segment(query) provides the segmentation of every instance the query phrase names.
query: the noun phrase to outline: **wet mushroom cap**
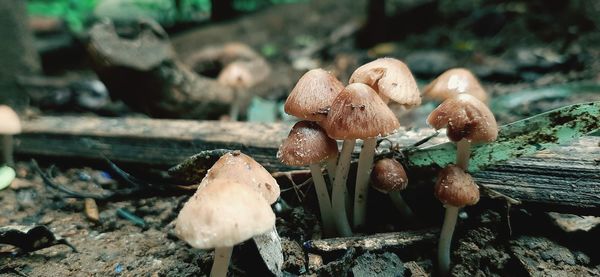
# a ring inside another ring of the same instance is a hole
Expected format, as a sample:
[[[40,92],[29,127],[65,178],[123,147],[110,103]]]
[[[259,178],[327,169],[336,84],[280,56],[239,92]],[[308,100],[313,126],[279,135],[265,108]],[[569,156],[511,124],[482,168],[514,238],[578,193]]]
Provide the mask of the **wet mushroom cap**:
[[[316,121],[321,121],[326,118],[328,109],[335,98],[344,88],[343,84],[333,75],[322,69],[313,69],[303,75],[292,90],[284,105],[284,111],[289,114],[305,120]]]
[[[448,204],[457,207],[462,207],[476,204],[479,200],[480,195],[478,186],[476,184],[470,174],[465,172],[460,168],[454,165],[449,165],[440,172],[434,188],[434,194],[444,205]]]
[[[253,188],[263,196],[270,205],[278,199],[280,192],[280,188],[276,181],[272,176],[265,168],[250,157],[238,151],[234,151],[223,155],[208,171],[198,188],[200,190],[218,180],[228,180],[234,182],[245,184]]]
[[[207,249],[222,247],[230,247],[270,230],[275,225],[275,216],[271,208],[264,198],[254,190],[246,185],[225,180],[217,180],[201,190],[197,190],[195,194],[185,203],[176,220],[175,227],[175,234],[194,248]]]
[[[416,106],[421,104],[421,96],[416,82],[410,70],[402,61],[392,58],[380,58],[362,66],[355,70],[350,78],[349,83],[362,83],[370,86],[380,94],[384,99],[386,98],[401,105],[408,107]]]
[[[397,160],[389,158],[385,158],[376,162],[373,167],[371,174],[371,178],[372,182],[371,184],[373,188],[383,193],[388,193],[394,191],[401,191],[406,188],[408,183],[408,179],[404,168]]]
[[[372,88],[365,84],[359,83],[355,83],[347,86],[336,98],[332,104],[327,118],[324,122],[324,128],[329,136],[334,139],[346,140],[349,139],[359,139],[372,138],[380,136],[386,136],[395,132],[400,126],[399,122],[394,114]]]
[[[14,135],[20,133],[22,129],[21,126],[20,121],[18,116],[14,110],[8,106],[4,105],[0,105],[0,135]]]
[[[300,121],[293,126],[287,138],[280,147],[277,156],[284,164],[292,166],[304,166],[317,163],[336,156],[338,153],[338,148],[335,140],[327,136],[326,132],[316,122],[306,121]]]
[[[427,119],[427,123],[436,129],[447,128],[447,135],[449,139],[456,142],[465,139],[472,142],[489,142],[494,141],[497,137],[498,131],[498,127],[494,116],[487,106],[472,95],[466,94],[459,94],[446,100],[435,109],[431,113]]]
[[[423,89],[423,94],[426,98],[439,101],[441,102],[460,93],[466,93],[472,95],[479,100],[485,103],[489,100],[486,92],[472,72],[464,68],[454,68],[446,71],[435,79]]]

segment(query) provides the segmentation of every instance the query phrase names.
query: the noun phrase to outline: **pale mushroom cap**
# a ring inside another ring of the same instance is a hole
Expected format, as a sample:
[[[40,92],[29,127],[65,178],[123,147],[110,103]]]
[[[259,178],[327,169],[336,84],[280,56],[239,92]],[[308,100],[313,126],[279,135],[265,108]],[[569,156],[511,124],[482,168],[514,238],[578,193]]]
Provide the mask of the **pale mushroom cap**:
[[[385,158],[376,162],[373,167],[371,174],[371,184],[373,188],[383,193],[388,193],[394,191],[400,191],[404,190],[407,186],[408,182],[408,178],[405,171],[403,166],[399,162],[394,159],[389,158]]]
[[[14,135],[22,132],[20,121],[18,116],[14,110],[8,106],[4,105],[0,105],[0,135]]]
[[[342,140],[351,139],[361,139],[372,138],[380,136],[386,136],[396,131],[401,126],[394,114],[372,88],[366,84],[358,83],[354,83],[349,85],[337,96],[332,105],[326,120],[324,123],[324,127],[329,137]]]
[[[237,151],[223,155],[209,170],[197,189],[201,190],[216,181],[221,180],[227,180],[234,182],[245,184],[254,189],[262,195],[269,204],[274,203],[278,198],[280,194],[280,188],[276,181],[272,176],[265,168],[250,157]]]
[[[449,139],[456,142],[465,139],[471,142],[490,142],[496,140],[498,132],[498,127],[494,116],[487,106],[472,95],[466,94],[459,94],[446,100],[430,113],[427,119],[427,123],[436,129],[447,128],[447,135]]]
[[[402,61],[392,58],[379,58],[356,69],[350,78],[349,83],[362,83],[370,86],[378,92],[384,99],[387,98],[390,100],[406,107],[413,107],[421,104],[421,96],[416,82],[410,70]]]
[[[321,162],[330,158],[337,156],[338,152],[337,144],[335,140],[327,136],[326,132],[316,122],[306,121],[300,121],[293,126],[287,138],[280,147],[277,156],[283,163],[292,166],[304,166]]]
[[[217,80],[220,84],[233,88],[241,89],[250,87],[256,83],[252,74],[243,62],[233,62],[226,66],[218,75]]]
[[[327,116],[327,111],[334,99],[344,88],[343,84],[333,75],[322,69],[313,69],[304,74],[299,80],[291,92],[286,101],[284,107],[284,111],[289,114],[305,120],[314,121],[323,121]]]
[[[434,188],[434,194],[444,205],[448,204],[457,207],[463,207],[467,205],[475,205],[479,200],[480,196],[479,189],[470,174],[466,173],[460,168],[454,165],[449,165],[440,172]]]
[[[230,247],[270,230],[275,225],[275,216],[270,206],[261,195],[246,185],[225,180],[216,181],[201,190],[197,190],[195,194],[185,203],[176,220],[175,231],[178,237],[185,241],[194,248],[207,249],[222,247]]]
[[[454,68],[446,71],[439,76],[424,88],[423,93],[424,97],[441,102],[460,93],[466,93],[472,95],[482,102],[487,103],[488,99],[487,93],[473,73],[467,69],[463,68]]]

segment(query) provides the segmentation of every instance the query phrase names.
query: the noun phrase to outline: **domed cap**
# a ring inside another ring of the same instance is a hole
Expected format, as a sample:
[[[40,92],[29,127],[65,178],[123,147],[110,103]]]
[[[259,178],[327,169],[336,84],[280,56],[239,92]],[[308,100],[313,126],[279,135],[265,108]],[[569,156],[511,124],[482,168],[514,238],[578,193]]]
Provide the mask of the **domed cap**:
[[[392,58],[379,58],[356,69],[350,78],[349,83],[361,83],[369,85],[378,92],[387,103],[387,99],[407,107],[417,106],[421,104],[421,97],[415,80],[410,70],[402,61]]]
[[[217,80],[220,84],[233,88],[246,88],[250,87],[256,83],[252,74],[243,62],[234,62],[227,65],[218,75]]]
[[[475,205],[479,200],[480,195],[478,187],[470,175],[462,170],[462,169],[454,165],[449,165],[440,172],[434,188],[434,194],[444,205],[448,204],[457,207],[463,207],[467,205]]]
[[[300,121],[293,126],[287,138],[280,147],[277,156],[283,163],[292,166],[304,166],[320,162],[336,156],[338,152],[337,144],[335,140],[327,136],[326,132],[315,122],[307,121]]]
[[[472,95],[466,94],[459,94],[446,100],[430,113],[427,119],[427,123],[436,129],[447,128],[447,135],[449,139],[456,142],[465,139],[472,142],[487,142],[494,141],[497,137],[498,131],[498,127],[494,116],[487,106]]]
[[[271,208],[262,196],[248,186],[226,180],[217,180],[210,185],[196,192],[185,204],[177,217],[175,229],[176,235],[194,248],[207,249],[222,247],[230,247],[270,230],[275,225],[275,216]]]
[[[386,136],[396,131],[401,126],[393,113],[372,88],[367,85],[360,83],[355,83],[349,85],[337,96],[332,105],[326,120],[324,123],[324,127],[329,137],[342,140],[349,139],[358,139],[373,138],[379,136]]]
[[[403,166],[399,162],[394,159],[389,158],[385,158],[376,162],[373,167],[371,174],[371,178],[372,182],[371,184],[373,188],[383,193],[388,193],[394,191],[401,191],[406,188],[408,183],[408,179],[405,171]]]
[[[321,121],[326,118],[328,109],[335,98],[344,88],[343,84],[334,76],[322,69],[313,69],[304,74],[293,89],[285,102],[284,109],[286,113],[305,120],[316,121]]]
[[[462,68],[454,68],[446,71],[439,76],[426,86],[423,93],[426,98],[439,101],[441,102],[460,93],[466,93],[472,95],[479,100],[487,104],[488,98],[486,92],[476,77],[468,69]]]
[[[21,126],[20,121],[18,116],[14,110],[8,106],[4,105],[0,105],[0,134],[5,135],[13,135],[21,133]]]
[[[238,151],[224,154],[208,171],[198,188],[200,190],[208,186],[217,180],[227,180],[231,182],[235,182],[248,185],[260,193],[266,200],[270,204],[274,203],[278,198],[280,193],[280,188],[276,181],[272,176],[265,168],[250,157]]]

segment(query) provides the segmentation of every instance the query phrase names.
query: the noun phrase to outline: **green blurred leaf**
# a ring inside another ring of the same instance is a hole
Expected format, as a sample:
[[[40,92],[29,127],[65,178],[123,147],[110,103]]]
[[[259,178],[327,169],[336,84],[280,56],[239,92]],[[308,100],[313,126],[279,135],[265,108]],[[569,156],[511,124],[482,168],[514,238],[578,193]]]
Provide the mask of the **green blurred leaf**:
[[[0,167],[0,190],[4,189],[10,185],[14,179],[16,175],[14,169],[8,166],[2,166],[4,167]]]
[[[600,101],[567,106],[547,112],[506,125],[500,127],[498,138],[495,142],[487,144],[477,145],[473,147],[471,159],[469,166],[469,171],[474,172],[497,163],[537,152],[559,144],[566,143],[576,138],[593,132],[600,129]],[[413,167],[427,167],[432,165],[442,167],[455,162],[455,143],[449,142],[407,153],[409,165]]]

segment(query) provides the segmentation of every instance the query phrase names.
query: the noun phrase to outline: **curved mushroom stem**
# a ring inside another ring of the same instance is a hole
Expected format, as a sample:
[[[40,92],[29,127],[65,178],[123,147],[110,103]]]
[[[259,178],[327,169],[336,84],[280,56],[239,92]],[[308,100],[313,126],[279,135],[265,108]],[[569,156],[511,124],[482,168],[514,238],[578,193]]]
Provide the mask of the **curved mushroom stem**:
[[[4,164],[8,166],[14,166],[13,155],[13,144],[12,135],[1,135],[1,146],[0,146],[2,153],[0,164],[0,165]]]
[[[322,174],[320,164],[312,164],[308,167],[310,167],[311,172],[313,181],[319,204],[320,211],[323,224],[324,233],[326,236],[330,236],[334,234],[335,226],[333,219],[333,215],[332,210],[331,203],[325,180]]]
[[[457,142],[456,164],[459,167],[466,171],[468,167],[471,151],[471,142],[465,139],[461,139],[461,140]]]
[[[368,138],[363,141],[363,143],[359,158],[356,179],[354,206],[354,219],[353,223],[355,228],[364,225],[366,216],[366,209],[369,185],[368,184],[372,168],[373,160],[377,143],[377,138]]]
[[[414,219],[414,214],[412,210],[407,204],[400,193],[400,191],[390,191],[389,194],[391,200],[394,205],[400,213],[401,217],[405,220],[410,221]]]
[[[351,155],[353,151],[355,143],[355,140],[344,140],[338,163],[336,170],[335,179],[332,191],[332,206],[334,213],[334,218],[339,235],[344,236],[352,236],[352,231],[348,219],[346,211],[346,199],[348,194],[346,184],[351,161]]]
[[[219,248],[215,248],[214,253],[214,257],[213,264],[210,275],[212,277],[227,277],[228,268],[230,260],[232,253],[233,247],[221,247]]]
[[[337,162],[339,155],[339,154],[331,158],[326,161],[326,166],[329,179],[331,185],[332,184],[333,185],[335,177],[335,174]]]
[[[450,270],[450,248],[453,234],[455,227],[459,209],[459,207],[452,206],[450,205],[446,205],[446,209],[444,221],[440,235],[440,238],[438,246],[438,265],[440,273],[440,276],[449,276]]]

